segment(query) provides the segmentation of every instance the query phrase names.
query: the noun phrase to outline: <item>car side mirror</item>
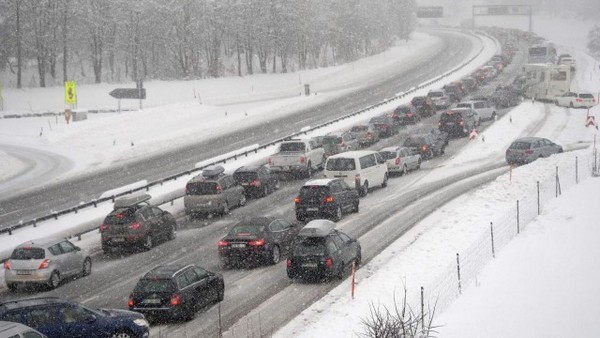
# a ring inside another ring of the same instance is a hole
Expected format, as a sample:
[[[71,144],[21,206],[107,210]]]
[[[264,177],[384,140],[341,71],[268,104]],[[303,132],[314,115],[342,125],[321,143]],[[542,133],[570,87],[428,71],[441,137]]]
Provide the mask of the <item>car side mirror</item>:
[[[96,321],[97,319],[95,315],[91,314],[85,318],[85,322],[88,323],[92,323]]]
[[[77,246],[75,246],[75,251],[81,251],[81,248]]]

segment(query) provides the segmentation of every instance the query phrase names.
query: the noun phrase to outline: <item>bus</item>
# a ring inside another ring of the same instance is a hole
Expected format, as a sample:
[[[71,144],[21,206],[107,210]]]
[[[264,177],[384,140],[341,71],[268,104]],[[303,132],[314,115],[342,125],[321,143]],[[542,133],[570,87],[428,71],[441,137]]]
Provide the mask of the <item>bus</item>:
[[[528,63],[535,64],[556,63],[557,53],[555,48],[552,43],[545,43],[532,46],[528,49]]]
[[[572,74],[570,66],[566,65],[542,64],[527,64],[522,67],[525,75],[525,81],[524,96],[528,98],[534,98],[538,100],[545,100],[554,101],[555,97],[561,95],[570,90]]]

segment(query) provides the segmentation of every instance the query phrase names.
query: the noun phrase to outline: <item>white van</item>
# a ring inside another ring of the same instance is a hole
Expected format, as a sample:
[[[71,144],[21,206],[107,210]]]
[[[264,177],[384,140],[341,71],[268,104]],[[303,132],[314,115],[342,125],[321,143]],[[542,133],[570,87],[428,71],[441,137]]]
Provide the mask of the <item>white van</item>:
[[[351,151],[342,153],[328,157],[325,165],[324,176],[327,178],[342,178],[348,185],[356,187],[361,196],[366,196],[370,187],[378,186],[387,187],[388,172],[387,165],[384,158],[377,151],[363,150],[361,151]]]

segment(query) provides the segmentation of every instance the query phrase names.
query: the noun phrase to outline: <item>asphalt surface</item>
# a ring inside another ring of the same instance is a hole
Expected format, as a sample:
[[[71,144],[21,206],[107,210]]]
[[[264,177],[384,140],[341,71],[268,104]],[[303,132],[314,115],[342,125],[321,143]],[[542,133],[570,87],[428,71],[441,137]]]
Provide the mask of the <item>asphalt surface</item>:
[[[14,193],[17,188],[13,186],[13,193],[6,195],[0,195],[0,228],[2,228],[48,214],[53,210],[62,210],[76,205],[83,201],[90,201],[99,197],[102,192],[142,180],[152,181],[193,168],[195,163],[239,148],[240,141],[245,140],[244,144],[264,144],[270,141],[293,133],[308,125],[317,125],[382,101],[451,69],[462,63],[471,50],[471,42],[463,36],[445,32],[431,32],[440,36],[444,44],[439,53],[432,55],[426,55],[419,59],[415,67],[406,72],[393,74],[366,88],[358,90],[348,95],[309,109],[302,110],[258,127],[254,127],[234,132],[203,142],[178,149],[157,150],[157,154],[138,161],[112,167],[105,170],[91,172],[57,184],[47,183],[42,184],[35,189],[26,190],[21,194]]]

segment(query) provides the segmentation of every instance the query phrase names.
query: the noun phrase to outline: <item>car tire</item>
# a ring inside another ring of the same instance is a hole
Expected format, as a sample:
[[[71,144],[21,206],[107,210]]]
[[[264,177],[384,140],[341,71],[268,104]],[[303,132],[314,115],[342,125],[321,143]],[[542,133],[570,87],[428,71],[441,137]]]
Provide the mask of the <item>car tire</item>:
[[[111,255],[112,253],[112,248],[110,246],[103,244],[101,246],[102,250],[105,255]]]
[[[343,279],[344,277],[345,269],[345,265],[346,264],[342,263],[336,277],[339,279]]]
[[[227,215],[228,213],[229,215],[230,210],[227,202],[225,202],[222,209],[221,214],[223,216]]]
[[[554,100],[556,101],[554,102],[556,106],[559,106],[559,101],[558,100]]]
[[[408,173],[408,169],[406,165],[404,165],[401,172],[401,176],[406,176]]]
[[[360,194],[362,197],[366,197],[368,194],[368,180],[362,187],[360,193]]]
[[[267,185],[266,184],[261,194],[262,197],[266,197],[269,193],[269,189]]]
[[[275,181],[274,189],[272,190],[278,190],[280,187],[280,183],[278,179]]]
[[[247,200],[245,195],[243,193],[239,201],[239,207],[242,207],[246,205]]]
[[[152,235],[150,234],[148,234],[145,239],[143,246],[144,250],[151,250],[154,245],[154,240]]]
[[[167,238],[169,241],[173,240],[177,237],[176,232],[176,226],[174,225],[172,225],[170,230],[167,236]]]
[[[10,291],[15,291],[17,289],[18,285],[17,283],[7,283],[7,287],[9,290]]]
[[[445,153],[445,146],[442,146],[440,150],[440,155],[446,154]]]
[[[220,288],[217,295],[217,302],[220,302],[224,300],[225,287],[223,282],[221,283],[220,284]]]
[[[342,211],[340,206],[338,204],[335,209],[333,214],[332,215],[332,221],[337,222],[342,219]]]
[[[359,202],[358,200],[353,203],[353,207],[352,212],[357,213],[359,212]]]
[[[570,108],[574,108],[574,106],[573,102],[570,102],[569,106]]]
[[[130,332],[126,330],[122,330],[116,332],[111,335],[111,338],[134,338],[134,335]]]
[[[388,173],[384,174],[384,176],[382,184],[381,183],[381,188],[386,188],[388,184],[388,174],[386,174]]]
[[[360,248],[358,248],[357,251],[358,251],[355,258],[354,263],[355,261],[355,268],[359,266],[361,266],[360,265],[362,261],[362,256]]]
[[[52,290],[57,288],[60,284],[60,275],[58,271],[53,271],[47,283],[48,287]]]
[[[420,169],[421,167],[422,161],[419,157],[418,163],[416,169]]]
[[[493,112],[492,115],[491,119],[494,121],[496,120],[497,116],[496,112]]]
[[[86,257],[83,263],[81,276],[83,277],[87,276],[91,274],[92,266],[92,262],[90,258],[88,257]]]
[[[270,253],[269,262],[271,265],[275,265],[279,263],[281,260],[281,254],[279,246],[275,245],[274,245]]]

